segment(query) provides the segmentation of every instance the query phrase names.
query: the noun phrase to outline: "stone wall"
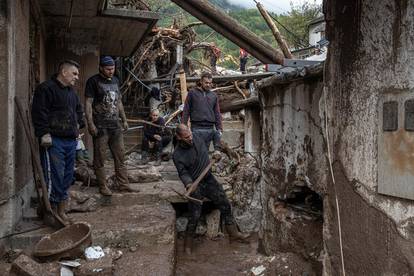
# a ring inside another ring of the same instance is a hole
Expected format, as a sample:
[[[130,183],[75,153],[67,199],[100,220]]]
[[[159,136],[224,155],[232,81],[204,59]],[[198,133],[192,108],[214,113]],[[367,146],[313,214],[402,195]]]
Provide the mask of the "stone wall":
[[[23,129],[21,124],[18,120],[15,108],[14,97],[18,97],[26,107],[30,98],[29,87],[29,26],[30,10],[29,1],[18,0],[20,1],[0,1],[0,8],[0,99],[1,103],[0,114],[0,195],[0,238],[12,232],[14,224],[18,221],[22,214],[22,210],[28,203],[29,196],[33,189],[31,166],[27,141],[24,135]]]
[[[315,77],[276,83],[269,85],[262,85],[260,91],[260,99],[263,110],[261,115],[262,135],[261,167],[262,177],[261,181],[263,214],[262,226],[260,234],[264,251],[268,254],[279,252],[294,252],[315,263],[317,272],[321,270],[321,266],[317,259],[322,250],[322,218],[307,220],[302,219],[302,215],[290,208],[288,203],[295,195],[304,194],[311,197],[322,198],[325,192],[324,184],[327,176],[327,164],[324,151],[325,147],[322,132],[319,106],[323,88],[322,77],[322,69]],[[299,206],[306,206],[305,202]]]
[[[340,211],[345,269],[347,275],[412,275],[414,271],[414,201],[382,195],[377,192],[379,167],[378,150],[378,136],[383,127],[379,125],[379,100],[386,95],[411,94],[414,87],[414,27],[414,2],[403,0],[388,1],[384,0],[376,1],[362,0],[361,1],[342,1],[326,1],[325,9],[327,24],[327,33],[330,44],[326,75],[329,127],[336,185],[328,182],[324,205],[324,244],[326,253],[324,263],[325,275],[340,275],[341,266],[335,194],[337,193]],[[398,148],[402,145],[395,143],[394,147]]]

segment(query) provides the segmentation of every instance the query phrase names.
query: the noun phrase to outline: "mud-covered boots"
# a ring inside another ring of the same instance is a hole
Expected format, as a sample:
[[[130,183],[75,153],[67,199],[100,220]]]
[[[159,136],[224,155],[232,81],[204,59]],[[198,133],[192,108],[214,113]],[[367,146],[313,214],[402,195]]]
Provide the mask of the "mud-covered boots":
[[[250,234],[241,233],[238,229],[236,224],[234,223],[230,225],[226,225],[226,229],[229,235],[230,242],[232,241],[247,242],[247,240],[250,236]]]
[[[185,236],[184,245],[184,250],[185,254],[190,255],[192,254],[193,243],[194,239],[194,235],[193,233],[189,233],[187,232]]]
[[[111,190],[107,187],[106,183],[106,179],[105,172],[104,168],[98,168],[100,169],[95,169],[96,178],[99,186],[99,192],[104,196],[111,196],[112,194]]]
[[[67,199],[58,203],[57,208],[57,214],[63,221],[65,225],[68,225],[73,223],[72,219],[69,218],[66,214]]]
[[[161,158],[161,153],[157,153],[156,156],[156,160],[154,164],[154,166],[160,166],[162,161]]]

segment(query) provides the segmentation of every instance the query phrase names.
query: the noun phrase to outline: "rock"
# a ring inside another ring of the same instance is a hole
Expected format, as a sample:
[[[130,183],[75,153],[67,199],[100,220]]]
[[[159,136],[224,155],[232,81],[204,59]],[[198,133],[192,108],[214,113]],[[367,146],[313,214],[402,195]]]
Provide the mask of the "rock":
[[[206,234],[208,238],[214,238],[218,236],[220,228],[220,211],[217,209],[214,210],[208,214],[206,218],[207,227]]]
[[[13,263],[9,275],[16,276],[51,276],[54,275],[50,272],[41,264],[35,261],[27,256],[23,254],[21,254]]]
[[[137,169],[132,170],[128,170],[128,178],[130,183],[144,183],[160,181],[162,178],[161,174],[158,169],[154,166],[149,166],[149,167],[137,170]]]
[[[238,226],[240,230],[241,231],[245,233],[256,232],[258,231],[260,219],[261,217],[261,210],[259,209],[253,209],[246,211],[240,210],[239,208],[235,207],[233,210],[234,217]]]
[[[111,255],[105,255],[105,256],[99,259],[93,260],[92,261],[82,262],[81,266],[74,270],[76,276],[93,276],[97,275],[102,276],[112,276],[114,272],[114,268],[113,259]]]
[[[206,233],[207,229],[206,224],[201,221],[199,221],[196,229],[196,234],[200,235],[204,235]]]
[[[67,211],[82,212],[91,212],[96,210],[98,206],[97,200],[89,195],[80,191],[73,190],[71,191],[70,192],[70,198]]]
[[[176,228],[177,232],[184,232],[186,229],[188,222],[188,218],[186,217],[178,217],[176,220]]]

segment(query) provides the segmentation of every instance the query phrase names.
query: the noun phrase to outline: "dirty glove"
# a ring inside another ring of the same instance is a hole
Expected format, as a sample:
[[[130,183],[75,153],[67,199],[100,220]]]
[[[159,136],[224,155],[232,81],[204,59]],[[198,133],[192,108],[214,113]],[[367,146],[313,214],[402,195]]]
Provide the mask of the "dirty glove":
[[[129,127],[127,121],[123,121],[123,129],[124,131],[128,130]]]
[[[52,138],[50,134],[51,133],[48,133],[46,134],[41,137],[41,140],[40,145],[43,147],[47,147],[45,148],[52,146]]]

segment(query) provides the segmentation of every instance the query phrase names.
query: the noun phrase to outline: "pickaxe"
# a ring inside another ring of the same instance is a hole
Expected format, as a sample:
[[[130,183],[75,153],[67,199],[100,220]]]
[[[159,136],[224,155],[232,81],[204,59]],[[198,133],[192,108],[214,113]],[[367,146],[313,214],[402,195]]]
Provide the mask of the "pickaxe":
[[[197,178],[191,185],[184,194],[172,188],[170,189],[172,190],[184,198],[191,201],[201,204],[203,203],[203,201],[190,196],[197,188],[199,184],[201,181],[209,171],[214,163],[216,162],[214,161],[210,161],[208,165],[206,167]]]

